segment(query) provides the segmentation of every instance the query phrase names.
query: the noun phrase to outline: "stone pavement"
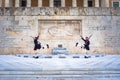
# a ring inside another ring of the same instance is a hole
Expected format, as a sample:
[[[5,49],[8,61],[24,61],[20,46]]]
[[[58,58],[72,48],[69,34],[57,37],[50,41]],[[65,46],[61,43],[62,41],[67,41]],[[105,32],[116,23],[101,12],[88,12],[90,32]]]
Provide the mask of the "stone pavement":
[[[85,55],[87,54],[71,55],[49,55],[35,54],[37,55],[29,54],[19,54],[15,55],[0,55],[0,80],[120,80],[120,55],[107,55],[93,54]]]

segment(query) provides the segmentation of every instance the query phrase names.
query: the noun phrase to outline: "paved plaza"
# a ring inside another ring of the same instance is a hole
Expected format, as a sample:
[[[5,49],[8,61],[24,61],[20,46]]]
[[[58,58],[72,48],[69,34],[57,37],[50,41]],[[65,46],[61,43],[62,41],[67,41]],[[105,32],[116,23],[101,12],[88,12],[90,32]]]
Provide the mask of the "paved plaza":
[[[51,55],[45,54],[47,55],[39,54],[19,54],[15,55],[0,55],[0,80],[120,80],[120,55],[116,55],[92,54],[84,54],[74,55],[76,54],[68,55],[62,55],[64,54],[58,55]]]

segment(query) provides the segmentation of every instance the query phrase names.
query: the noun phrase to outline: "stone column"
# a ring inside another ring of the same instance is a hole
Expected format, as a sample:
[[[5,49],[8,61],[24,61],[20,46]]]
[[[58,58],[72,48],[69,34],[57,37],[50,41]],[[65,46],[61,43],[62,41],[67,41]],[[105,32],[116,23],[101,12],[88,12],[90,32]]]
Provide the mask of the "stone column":
[[[50,4],[49,2],[50,6],[50,7],[54,7],[54,0],[50,0]]]
[[[20,7],[20,1],[19,0],[15,0],[15,7]]]
[[[0,0],[0,7],[2,7],[2,0]]]
[[[42,0],[38,0],[38,7],[42,7]]]
[[[103,1],[105,0],[101,0],[101,7],[104,7],[104,2]]]
[[[95,7],[99,7],[99,0],[95,0]]]
[[[106,7],[109,7],[109,0],[105,0],[105,3]]]
[[[61,0],[61,7],[65,7],[65,0]]]
[[[5,7],[10,7],[10,0],[5,0]]]
[[[88,0],[84,0],[84,7],[88,7]]]
[[[77,1],[76,0],[72,0],[72,7],[77,7]]]
[[[27,0],[27,7],[31,7],[31,0]]]

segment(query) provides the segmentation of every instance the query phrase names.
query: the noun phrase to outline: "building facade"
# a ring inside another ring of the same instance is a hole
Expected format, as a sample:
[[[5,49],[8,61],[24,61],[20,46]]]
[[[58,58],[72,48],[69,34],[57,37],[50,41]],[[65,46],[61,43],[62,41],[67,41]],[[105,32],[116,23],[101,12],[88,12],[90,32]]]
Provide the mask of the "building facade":
[[[1,0],[0,3],[0,7],[112,7],[117,6],[115,7],[120,7],[120,0]]]
[[[81,40],[80,35],[84,37],[92,35],[91,39],[90,40],[90,49],[89,53],[97,53],[116,54],[120,54],[120,30],[119,32],[120,26],[120,0],[0,0],[0,54],[8,54],[29,53],[35,53],[33,49],[34,48],[33,37],[37,36],[39,32],[40,34],[39,41],[42,45],[42,48],[37,52],[45,54],[50,54],[52,53],[52,49],[61,46],[64,48],[66,48],[69,53],[70,54],[74,53],[78,54],[81,53],[85,53],[85,50],[80,47],[85,43]],[[77,42],[79,43],[78,47],[74,47]],[[47,43],[49,46],[49,48],[46,47]]]

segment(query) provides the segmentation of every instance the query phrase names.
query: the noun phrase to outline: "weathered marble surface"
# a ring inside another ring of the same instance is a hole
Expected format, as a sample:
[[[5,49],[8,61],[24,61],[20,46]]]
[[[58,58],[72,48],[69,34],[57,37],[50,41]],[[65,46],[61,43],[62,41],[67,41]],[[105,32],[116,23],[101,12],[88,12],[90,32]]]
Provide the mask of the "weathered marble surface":
[[[81,8],[77,7],[75,8],[71,7],[73,8],[69,7],[65,8],[63,7],[59,8],[45,7],[31,7],[23,8],[25,7],[19,8],[4,8],[0,7],[0,15],[9,16],[14,16],[12,15],[19,16],[56,16],[54,15],[63,16],[91,16],[89,15],[93,16],[96,15],[96,16],[100,15],[99,16],[115,15],[116,16],[120,15],[120,8]]]
[[[63,47],[67,48],[68,52],[73,53],[85,53],[85,50],[80,48],[84,43],[79,36],[80,36],[82,33],[83,37],[88,36],[92,34],[93,35],[90,40],[91,44],[90,45],[91,51],[90,49],[89,53],[112,53],[110,54],[116,53],[120,54],[120,49],[119,51],[120,45],[120,30],[119,32],[120,26],[120,8],[47,8],[42,8],[44,7],[37,8],[33,8],[27,7],[29,8],[0,8],[0,52],[1,54],[5,54],[28,53],[37,53],[33,51],[33,49],[34,45],[32,36],[33,37],[37,36],[37,34],[41,32],[39,40],[42,44],[42,49],[37,52],[40,53],[51,53],[53,48],[58,46],[58,44],[63,44]],[[63,28],[62,27],[56,28],[61,30],[59,30],[59,32],[55,28],[51,33],[57,35],[52,37],[46,36],[47,31],[52,31],[47,29],[55,24],[56,27],[64,25],[63,24],[58,22],[60,21],[78,21],[79,23],[73,25],[70,23],[65,22],[64,26],[67,26]],[[71,31],[73,36],[71,39],[71,35],[65,36],[64,37],[66,31],[70,32],[71,34]],[[44,24],[39,21],[41,21],[45,22],[46,20],[49,21],[53,21],[52,23],[45,23],[45,26]],[[76,42],[78,42],[80,46],[76,47],[75,46]],[[58,34],[56,34],[53,32],[59,33],[60,36],[62,35],[63,36],[58,38]],[[46,44],[49,44],[50,48],[48,49],[46,48]],[[57,19],[57,24],[53,22]],[[79,28],[75,26],[80,26]],[[64,29],[64,32],[60,32],[63,31]],[[71,26],[72,28],[69,27]],[[44,30],[44,35],[43,33]],[[77,35],[75,34],[78,33]]]
[[[68,55],[62,55],[66,57],[64,58],[60,58],[61,55],[53,55],[45,54],[47,55],[37,54],[20,54],[16,55],[0,55],[0,80],[47,80],[45,79],[50,80],[87,80],[119,80],[120,78],[120,61],[120,55],[107,55],[95,54],[91,54],[85,55],[87,54],[82,54],[74,55],[76,54]],[[79,56],[79,58],[73,58],[73,56]],[[83,56],[90,56],[90,58],[86,58]],[[39,56],[39,58],[36,58],[32,56]],[[47,56],[45,57],[41,58],[43,57],[41,56]],[[52,58],[49,57],[51,56]],[[25,57],[22,57],[23,56]]]

